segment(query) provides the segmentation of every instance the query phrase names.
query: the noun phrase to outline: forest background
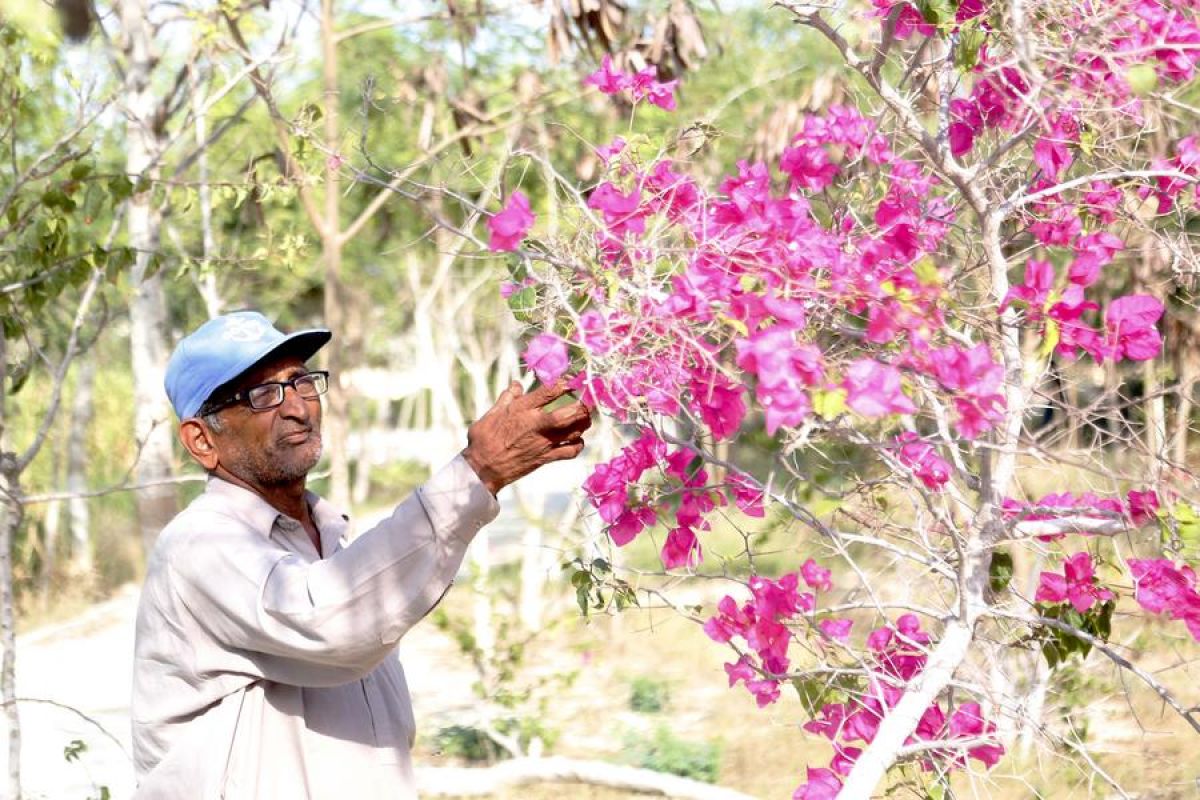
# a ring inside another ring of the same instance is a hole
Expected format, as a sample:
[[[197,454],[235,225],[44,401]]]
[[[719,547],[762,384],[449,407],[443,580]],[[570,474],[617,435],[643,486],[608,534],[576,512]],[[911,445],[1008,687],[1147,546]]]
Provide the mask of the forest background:
[[[336,376],[326,403],[327,453],[312,488],[368,519],[459,449],[467,428],[511,377],[522,374],[523,323],[513,315],[511,257],[489,252],[485,218],[521,187],[551,239],[575,200],[561,186],[593,187],[606,170],[602,147],[618,136],[665,142],[698,181],[732,173],[738,160],[775,162],[802,130],[807,113],[865,103],[866,91],[828,39],[794,24],[795,15],[764,3],[635,2],[162,2],[0,5],[3,170],[0,249],[0,509],[4,696],[9,732],[18,731],[17,634],[69,619],[137,582],[156,533],[203,485],[174,442],[173,419],[160,385],[172,343],[212,314],[247,307],[260,308],[286,329],[326,324],[338,333],[322,361]],[[513,491],[504,522],[475,546],[464,585],[434,620],[461,660],[477,714],[440,717],[424,731],[419,753],[425,764],[528,762],[549,753],[610,760],[726,786],[756,796],[787,796],[800,781],[808,750],[792,708],[761,716],[750,697],[726,690],[720,656],[681,608],[713,608],[722,591],[679,581],[646,538],[615,551],[576,492],[584,476],[567,472]],[[1083,416],[1045,419],[1061,428],[1048,442],[1127,472],[1140,469],[1127,443],[1159,431],[1177,484],[1193,485],[1194,393],[1200,367],[1194,250],[1173,261],[1148,246],[1120,254],[1113,296],[1135,283],[1172,286],[1162,357],[1106,369],[1082,362],[1061,363],[1055,380]],[[1051,696],[1044,717],[1104,755],[1109,770],[1150,796],[1185,796],[1198,778],[1184,732],[1148,698],[1130,695],[1116,675],[1071,668],[1041,678]],[[981,781],[993,796],[1091,796],[1094,775],[1071,766],[1078,753],[1025,748]],[[679,79],[677,110],[639,109],[583,85],[606,53],[632,72],[652,63],[660,81]],[[1188,641],[1141,631],[1123,645],[1185,678],[1197,652]],[[1026,495],[1090,487],[1089,477],[1029,463],[1018,476]],[[1174,141],[1196,122],[1197,88],[1188,84],[1169,95],[1188,112],[1162,118],[1157,140]],[[766,525],[766,571],[796,569],[800,546]],[[624,444],[619,426],[603,420],[585,458],[603,462]],[[62,743],[64,768],[76,767],[107,738],[100,731]],[[851,463],[823,453],[810,466],[830,492]],[[706,548],[736,550],[740,532],[718,528]],[[1182,527],[1184,555],[1196,556],[1200,522]],[[9,795],[21,792],[14,741],[10,735]],[[920,797],[932,789],[903,774],[892,785]],[[1194,209],[1177,220],[1185,249],[1197,225]],[[780,445],[761,435],[740,443],[761,456]],[[92,771],[94,790],[126,779]],[[1035,584],[1039,563],[1015,565]]]

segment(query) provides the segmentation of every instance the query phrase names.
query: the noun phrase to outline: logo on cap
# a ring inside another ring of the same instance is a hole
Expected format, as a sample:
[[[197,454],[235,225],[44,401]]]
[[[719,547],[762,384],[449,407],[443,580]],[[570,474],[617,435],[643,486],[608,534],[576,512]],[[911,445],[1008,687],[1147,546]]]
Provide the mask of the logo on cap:
[[[257,320],[241,318],[231,318],[222,334],[223,339],[227,341],[248,343],[261,340],[268,334],[269,328]]]

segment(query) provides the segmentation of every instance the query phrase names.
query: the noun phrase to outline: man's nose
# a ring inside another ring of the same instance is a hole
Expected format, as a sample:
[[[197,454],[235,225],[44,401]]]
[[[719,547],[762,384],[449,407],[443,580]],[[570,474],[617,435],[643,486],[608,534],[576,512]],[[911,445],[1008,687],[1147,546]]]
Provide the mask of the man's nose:
[[[293,385],[285,385],[283,401],[279,407],[279,412],[281,416],[289,417],[307,422],[312,413],[309,402],[302,397]]]

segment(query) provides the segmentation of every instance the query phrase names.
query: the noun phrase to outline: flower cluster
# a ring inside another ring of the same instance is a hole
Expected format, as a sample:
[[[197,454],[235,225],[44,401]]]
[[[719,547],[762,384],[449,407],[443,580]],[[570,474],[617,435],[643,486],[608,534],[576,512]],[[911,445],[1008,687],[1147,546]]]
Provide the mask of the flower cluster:
[[[1128,563],[1135,582],[1135,600],[1145,609],[1155,614],[1166,614],[1169,618],[1183,621],[1192,637],[1200,643],[1200,594],[1197,590],[1197,581],[1195,571],[1187,565],[1178,565],[1166,559],[1130,559]]]
[[[528,199],[521,191],[514,191],[503,209],[488,218],[487,223],[490,235],[489,248],[498,252],[515,250],[534,223],[536,218],[532,212]]]
[[[1107,589],[1097,586],[1094,575],[1094,565],[1090,554],[1084,551],[1072,555],[1063,562],[1064,573],[1042,572],[1039,577],[1039,585],[1035,597],[1036,602],[1058,603],[1069,602],[1081,614],[1087,612],[1096,601],[1102,602],[1113,599],[1113,593]]]
[[[610,54],[603,55],[601,68],[587,77],[584,83],[597,87],[603,94],[615,94],[628,91],[635,102],[645,99],[657,106],[669,111],[676,109],[675,91],[679,80],[661,82],[657,81],[657,68],[651,64],[635,73],[626,73],[615,69]]]
[[[803,726],[806,731],[825,737],[834,745],[834,756],[828,768],[807,769],[808,782],[797,789],[794,797],[803,800],[835,798],[842,785],[840,776],[848,775],[862,751],[855,743],[868,744],[873,741],[884,717],[904,696],[906,684],[924,669],[932,636],[922,629],[916,615],[904,614],[894,624],[876,629],[867,636],[870,675],[866,689],[843,702],[825,703],[814,718]],[[913,734],[906,743],[928,742],[945,743],[944,747],[931,748],[922,758],[922,766],[929,771],[939,763],[948,766],[964,766],[967,757],[975,758],[990,768],[1003,756],[1004,748],[998,743],[978,741],[994,735],[995,724],[985,720],[978,702],[960,704],[949,713],[938,703],[931,704],[923,713]],[[956,740],[964,742],[956,747]]]
[[[584,401],[636,430],[634,441],[589,476],[584,489],[615,544],[622,547],[656,524],[665,532],[660,556],[668,570],[699,565],[710,514],[724,505],[761,518],[772,499],[758,480],[724,463],[710,474],[707,446],[761,431],[786,455],[819,439],[854,448],[894,472],[878,485],[902,483],[931,492],[975,486],[977,457],[994,432],[1019,424],[1020,364],[1001,362],[996,330],[1017,326],[1041,364],[1051,357],[1108,363],[1154,359],[1162,349],[1163,302],[1137,290],[1111,295],[1126,280],[1127,222],[1191,202],[1200,172],[1200,137],[1188,136],[1123,175],[1087,175],[1096,164],[1098,109],[1114,109],[1113,126],[1140,120],[1147,70],[1155,82],[1178,83],[1196,76],[1200,55],[1198,2],[1066,0],[1054,14],[1030,14],[1026,33],[1073,54],[1032,65],[995,26],[1007,22],[982,0],[939,6],[910,0],[871,0],[878,16],[897,40],[954,35],[960,73],[945,123],[950,156],[887,134],[878,118],[838,104],[808,116],[775,162],[744,160],[712,186],[699,183],[682,165],[618,137],[596,151],[607,172],[588,189],[570,266],[548,264],[543,278],[559,314],[530,343],[524,359],[541,380],[563,375],[570,352],[583,358],[573,386]],[[731,685],[743,684],[761,707],[777,701],[794,665],[788,648],[798,636],[824,659],[844,661],[858,683],[839,687],[805,728],[830,740],[835,754],[827,768],[811,769],[796,798],[833,798],[883,718],[923,670],[932,636],[912,613],[860,637],[852,620],[817,611],[817,593],[832,591],[834,575],[811,559],[778,579],[751,575],[748,600],[722,599],[704,631],[738,654],[725,668]],[[926,768],[996,763],[1003,753],[978,703],[942,700],[926,709],[908,743],[934,743],[917,757]],[[1061,492],[1031,502],[1003,501],[1008,522],[1081,518],[1141,526],[1161,515],[1156,492],[1136,489],[1122,498]],[[1152,559],[1131,562],[1137,603],[1182,622],[1200,639],[1200,595],[1189,567]],[[1115,593],[1097,581],[1091,554],[1080,551],[1040,575],[1037,602],[1063,605],[1052,613],[1110,614]],[[586,84],[671,110],[676,82],[658,82],[655,67],[626,74],[607,58]],[[964,180],[1007,212],[1001,244],[982,253],[969,227],[978,223],[980,198]],[[493,230],[493,249],[514,248],[533,221],[514,196]],[[976,277],[981,261],[1012,274]],[[668,430],[694,444],[669,444],[655,432]]]
[[[1117,498],[1099,496],[1091,492],[1084,492],[1077,495],[1070,492],[1050,493],[1028,504],[1011,498],[1004,498],[1002,505],[1006,518],[1012,521],[1028,520],[1032,521],[1057,519],[1066,516],[1102,519],[1127,519],[1134,525],[1141,525],[1154,519],[1159,507],[1159,498],[1154,490],[1130,490],[1123,501]],[[1039,540],[1048,541],[1064,538],[1065,533],[1039,535]]]
[[[827,591],[832,588],[831,573],[809,559],[799,573],[788,573],[775,581],[756,575],[748,582],[752,598],[741,606],[730,596],[725,596],[718,604],[717,613],[705,623],[704,630],[711,639],[719,643],[727,643],[739,636],[754,655],[744,652],[736,662],[725,665],[731,687],[742,681],[761,707],[773,703],[780,696],[780,687],[790,666],[788,651],[792,636],[790,627],[799,615],[811,613],[815,609],[816,598],[814,592],[800,592],[801,577],[810,589]]]
[[[726,495],[708,487],[709,476],[694,451],[684,446],[672,451],[653,433],[646,433],[608,462],[598,466],[584,483],[584,491],[601,518],[609,527],[609,536],[617,546],[624,546],[661,518],[672,521],[660,553],[663,566],[668,569],[695,566],[702,560],[702,549],[695,532],[709,529],[708,512],[727,503]],[[733,502],[748,515],[762,515],[763,491],[744,475],[737,475],[729,482],[728,490]],[[655,493],[636,494],[633,489],[650,469],[655,470],[660,482]]]

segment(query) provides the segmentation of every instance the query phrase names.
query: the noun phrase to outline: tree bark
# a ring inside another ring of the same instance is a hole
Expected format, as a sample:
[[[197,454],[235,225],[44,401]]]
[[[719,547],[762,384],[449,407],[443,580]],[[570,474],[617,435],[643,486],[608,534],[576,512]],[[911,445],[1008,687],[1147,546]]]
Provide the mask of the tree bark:
[[[212,263],[212,258],[216,248],[212,218],[212,203],[207,142],[208,135],[207,116],[205,109],[207,100],[200,88],[197,66],[193,64],[188,67],[189,86],[192,96],[192,106],[195,119],[194,127],[196,144],[198,149],[197,166],[199,177],[198,195],[202,240],[202,267],[196,282],[210,319],[220,315],[223,304]]]
[[[324,309],[325,324],[333,331],[334,337],[325,349],[328,367],[334,377],[335,391],[330,392],[327,403],[328,411],[324,426],[325,445],[330,461],[330,498],[335,505],[344,509],[350,506],[349,466],[346,451],[348,408],[347,387],[339,378],[346,367],[346,338],[343,294],[341,284],[343,245],[340,222],[340,168],[333,157],[328,157],[325,164],[322,248],[325,268]],[[321,0],[321,31],[324,104],[324,147],[333,154],[340,150],[338,68],[333,0]]]
[[[15,454],[6,449],[8,440],[6,436],[7,344],[4,334],[0,331],[0,646],[4,649],[0,660],[0,699],[4,704],[7,739],[7,769],[8,796],[14,800],[21,800],[20,756],[21,752],[20,723],[15,690],[15,632],[12,561],[13,534],[19,524],[21,512],[18,465]]]
[[[93,414],[93,393],[96,367],[94,358],[89,355],[79,360],[75,391],[73,397],[67,455],[67,491],[73,495],[67,502],[67,506],[71,544],[72,573],[90,581],[93,567],[88,498],[81,496],[88,490],[87,469],[87,436]]]
[[[3,655],[0,661],[0,698],[4,702],[7,732],[8,784],[8,798],[21,799],[21,733],[15,686],[15,630],[12,564],[12,550],[15,531],[20,522],[19,487],[15,465],[10,453],[0,452],[0,644],[3,648]]]
[[[127,212],[129,240],[137,255],[130,275],[135,291],[130,306],[130,343],[134,385],[135,433],[140,449],[135,475],[139,485],[167,479],[173,472],[172,415],[163,388],[167,357],[165,294],[161,276],[151,273],[152,259],[159,249],[161,218],[148,185],[130,198]],[[150,81],[156,62],[147,0],[121,0],[119,11],[126,59],[124,97],[126,117],[126,171],[133,181],[154,181],[158,176],[157,164],[163,145],[159,109]],[[163,483],[138,492],[136,502],[139,528],[144,551],[149,553],[159,532],[179,509],[174,485]]]

